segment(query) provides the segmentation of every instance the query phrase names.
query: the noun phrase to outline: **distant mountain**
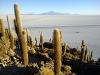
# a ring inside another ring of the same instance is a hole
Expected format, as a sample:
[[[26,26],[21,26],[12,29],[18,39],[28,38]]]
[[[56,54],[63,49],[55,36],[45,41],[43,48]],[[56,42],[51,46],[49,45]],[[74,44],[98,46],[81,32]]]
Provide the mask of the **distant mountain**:
[[[71,15],[68,13],[62,13],[51,11],[49,12],[39,14],[42,15]]]
[[[48,12],[37,14],[32,13],[24,14],[20,14],[23,15],[78,15],[80,14],[75,14],[63,13],[51,11],[49,12]]]

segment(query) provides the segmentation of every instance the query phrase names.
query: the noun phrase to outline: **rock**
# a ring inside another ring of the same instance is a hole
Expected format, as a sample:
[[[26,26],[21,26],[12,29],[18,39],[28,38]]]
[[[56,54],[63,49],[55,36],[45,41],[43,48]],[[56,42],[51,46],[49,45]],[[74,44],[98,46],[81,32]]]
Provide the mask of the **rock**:
[[[53,44],[49,42],[44,42],[43,47],[51,49],[53,49]]]

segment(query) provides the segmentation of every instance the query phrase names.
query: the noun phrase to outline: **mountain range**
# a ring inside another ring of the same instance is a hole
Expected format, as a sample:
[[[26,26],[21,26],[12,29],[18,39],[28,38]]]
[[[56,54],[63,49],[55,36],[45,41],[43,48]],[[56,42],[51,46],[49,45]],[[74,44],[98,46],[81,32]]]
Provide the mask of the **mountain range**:
[[[38,14],[31,13],[27,14],[21,14],[24,15],[78,15],[80,14],[75,14],[63,13],[51,11],[47,12]]]

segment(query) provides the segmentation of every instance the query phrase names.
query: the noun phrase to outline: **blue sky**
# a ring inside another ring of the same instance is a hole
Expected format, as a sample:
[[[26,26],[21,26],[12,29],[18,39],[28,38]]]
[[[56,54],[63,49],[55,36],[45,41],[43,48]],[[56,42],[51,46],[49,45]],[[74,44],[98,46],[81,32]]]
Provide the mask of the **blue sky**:
[[[14,12],[14,4],[17,3],[18,3],[20,8],[21,14],[36,13],[36,14],[52,11],[64,13],[77,14],[75,13],[80,14],[87,14],[91,15],[89,14],[97,15],[99,14],[100,16],[100,0],[0,0],[0,14],[13,14]]]

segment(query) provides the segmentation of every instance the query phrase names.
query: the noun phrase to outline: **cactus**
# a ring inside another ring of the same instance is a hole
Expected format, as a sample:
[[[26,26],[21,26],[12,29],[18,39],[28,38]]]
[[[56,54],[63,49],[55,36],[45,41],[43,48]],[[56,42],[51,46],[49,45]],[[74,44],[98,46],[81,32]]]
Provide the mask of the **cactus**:
[[[10,45],[11,49],[14,50],[14,38],[12,30],[9,19],[8,15],[7,17],[8,25],[9,33]]]
[[[62,32],[60,30],[60,40],[61,48],[61,52],[62,52]],[[61,54],[62,54],[62,53],[61,53]]]
[[[82,46],[85,47],[85,42],[86,41],[82,40]]]
[[[40,37],[40,43],[42,50],[43,48],[43,32],[41,30]]]
[[[3,21],[4,20],[0,19],[0,37],[3,36],[5,36],[5,33]]]
[[[14,19],[14,25],[16,33],[17,34],[19,33],[17,33],[18,29],[16,21],[16,19]],[[17,37],[18,37],[19,36],[17,36]]]
[[[37,38],[35,36],[35,42],[36,40],[35,46],[37,46]]]
[[[64,56],[66,53],[66,43],[64,43],[64,51],[62,56]]]
[[[8,29],[5,29],[5,37],[8,38],[9,38],[9,33]]]
[[[29,42],[30,40],[29,44],[30,42],[30,47],[33,47],[34,45],[34,43],[32,37],[30,35],[30,39]]]
[[[90,62],[90,56],[88,54],[87,58],[87,62]]]
[[[84,61],[87,61],[87,55],[84,55]]]
[[[85,47],[81,46],[81,61],[84,61],[84,48]]]
[[[87,55],[88,47],[86,46],[85,54],[84,57],[84,61],[87,61]]]
[[[87,55],[88,47],[89,46],[86,46],[85,55]]]
[[[53,33],[54,41],[54,71],[55,75],[60,75],[61,65],[61,41],[60,36],[61,38],[59,29],[56,28]]]
[[[18,4],[14,4],[14,9],[16,22],[15,20],[15,24],[16,23],[15,27],[19,41],[21,50],[22,62],[25,66],[26,65],[28,64],[28,54],[27,45],[23,32],[22,34],[23,30],[20,16],[20,12]]]
[[[90,61],[93,56],[93,51],[91,51],[90,59]]]
[[[28,29],[26,29],[27,33],[27,41],[29,44],[29,33]]]

